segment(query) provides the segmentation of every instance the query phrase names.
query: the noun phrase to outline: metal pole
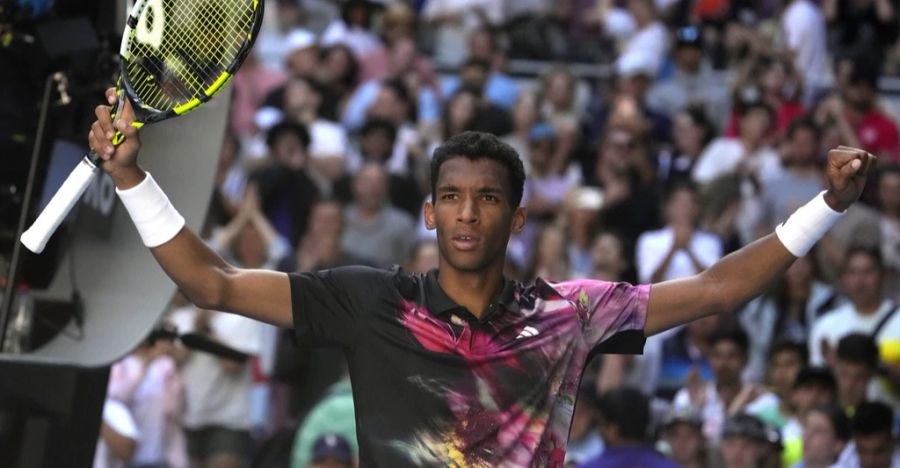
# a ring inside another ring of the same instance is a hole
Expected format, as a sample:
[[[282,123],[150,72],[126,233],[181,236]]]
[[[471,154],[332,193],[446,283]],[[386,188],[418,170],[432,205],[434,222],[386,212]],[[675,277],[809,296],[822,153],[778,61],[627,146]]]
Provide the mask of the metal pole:
[[[21,263],[22,245],[18,240],[26,228],[26,224],[30,214],[37,170],[44,136],[46,120],[50,103],[51,88],[58,75],[54,74],[47,77],[42,98],[37,130],[34,143],[26,186],[23,198],[23,203],[15,236],[15,240],[7,278],[7,282],[3,297],[2,306],[0,306],[0,352],[4,349],[6,336],[6,332],[11,314],[11,308],[16,287],[18,271]]]

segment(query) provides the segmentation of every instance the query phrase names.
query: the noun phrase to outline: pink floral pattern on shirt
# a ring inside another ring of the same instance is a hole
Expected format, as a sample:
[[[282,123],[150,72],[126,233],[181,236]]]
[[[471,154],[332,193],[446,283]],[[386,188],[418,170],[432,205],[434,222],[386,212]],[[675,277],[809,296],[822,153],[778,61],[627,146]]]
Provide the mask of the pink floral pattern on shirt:
[[[650,287],[586,280],[552,283],[538,280],[535,287],[515,292],[520,312],[503,311],[475,329],[459,319],[448,320],[430,313],[424,306],[404,300],[399,319],[426,350],[436,353],[458,356],[473,376],[465,382],[439,382],[418,376],[409,376],[410,381],[445,400],[453,415],[452,420],[432,421],[428,429],[417,431],[412,440],[394,441],[393,445],[407,455],[411,463],[419,465],[490,467],[521,466],[562,467],[577,390],[588,355],[593,348],[619,332],[643,329]]]

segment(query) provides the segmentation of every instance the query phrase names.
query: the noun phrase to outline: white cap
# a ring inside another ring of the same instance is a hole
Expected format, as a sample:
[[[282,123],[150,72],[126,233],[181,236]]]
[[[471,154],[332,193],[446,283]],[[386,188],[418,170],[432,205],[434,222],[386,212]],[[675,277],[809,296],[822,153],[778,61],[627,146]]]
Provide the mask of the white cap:
[[[314,158],[333,157],[345,157],[348,149],[348,140],[346,132],[340,125],[320,121],[313,124],[310,128],[311,140],[309,150],[310,155]]]
[[[315,46],[317,43],[316,35],[308,30],[302,28],[298,28],[291,31],[285,40],[285,50],[290,52]]]
[[[627,52],[619,57],[615,64],[616,74],[621,77],[632,77],[641,74],[651,78],[655,78],[658,64],[651,54],[640,52]]]
[[[268,130],[283,119],[284,113],[280,110],[274,107],[266,106],[259,109],[254,116],[254,122],[258,129],[264,131]]]

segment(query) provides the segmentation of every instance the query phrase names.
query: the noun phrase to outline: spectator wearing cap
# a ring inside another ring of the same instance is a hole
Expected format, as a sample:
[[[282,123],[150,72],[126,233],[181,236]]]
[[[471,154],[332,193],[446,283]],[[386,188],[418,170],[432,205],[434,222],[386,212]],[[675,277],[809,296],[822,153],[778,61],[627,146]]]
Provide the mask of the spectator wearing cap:
[[[895,468],[900,465],[900,448],[893,430],[895,413],[889,406],[879,402],[868,402],[860,405],[856,410],[851,420],[852,443],[848,445],[840,457],[839,466],[866,468]]]
[[[319,47],[318,40],[315,34],[308,30],[300,28],[291,31],[285,39],[285,46],[286,53],[284,56],[285,68],[289,76],[314,76],[319,62]]]
[[[708,440],[717,441],[722,437],[725,420],[730,416],[743,412],[754,414],[762,409],[777,405],[777,396],[754,384],[745,384],[742,380],[742,373],[747,363],[749,343],[746,333],[737,326],[722,327],[711,336],[712,345],[709,360],[714,377],[713,381],[704,383],[698,378],[689,379],[688,384],[676,394],[672,405],[677,408],[692,408],[701,412],[703,419],[703,431]]]
[[[598,403],[600,419],[600,433],[606,446],[602,454],[582,464],[579,468],[595,468],[637,466],[648,468],[673,468],[677,466],[655,450],[648,442],[649,429],[651,421],[649,403],[646,397],[639,391],[632,388],[623,387],[608,391],[601,396]]]
[[[788,465],[792,468],[829,468],[837,462],[840,455],[849,442],[850,436],[850,423],[842,409],[834,404],[814,406],[803,416],[802,459],[794,464]]]
[[[724,424],[722,434],[722,442],[719,450],[723,468],[754,468],[764,466],[778,466],[766,462],[770,451],[770,446],[778,443],[777,433],[767,428],[764,423],[754,416],[744,413],[740,413],[728,418]]]
[[[669,459],[684,468],[705,468],[712,467],[710,456],[702,432],[702,419],[696,411],[689,409],[674,409],[667,414],[663,422],[661,439],[665,446]]]
[[[327,434],[320,437],[313,445],[311,461],[309,468],[353,468],[355,465],[354,457],[350,446],[346,439],[340,434]]]
[[[690,105],[698,106],[710,116],[713,122],[725,122],[730,112],[730,106],[727,83],[719,76],[715,74],[709,61],[705,59],[703,37],[700,29],[695,26],[683,26],[675,30],[673,55],[674,63],[674,71],[670,76],[654,84],[650,89],[647,96],[647,103],[650,108],[665,115],[672,117]],[[673,132],[673,139],[678,137],[677,132]]]
[[[831,355],[839,339],[851,333],[862,333],[875,338],[876,344],[900,337],[900,314],[895,303],[884,296],[883,283],[884,273],[879,250],[860,247],[854,247],[846,253],[840,280],[842,290],[849,300],[816,320],[809,337],[810,361],[812,365],[823,365],[830,362]]]
[[[358,443],[356,437],[355,411],[350,382],[346,378],[332,386],[302,422],[295,436],[291,459],[290,468],[308,468],[314,460],[315,454],[315,447],[319,446],[322,439],[329,436],[339,435],[345,444],[349,444],[351,456],[354,460],[358,454]]]
[[[274,2],[274,9],[267,15],[254,46],[253,53],[258,57],[261,64],[264,68],[275,71],[284,72],[286,63],[285,58],[296,45],[300,44],[297,40],[299,36],[292,38],[292,34],[298,31],[310,32],[308,30],[299,28],[302,14],[299,0],[278,0]]]

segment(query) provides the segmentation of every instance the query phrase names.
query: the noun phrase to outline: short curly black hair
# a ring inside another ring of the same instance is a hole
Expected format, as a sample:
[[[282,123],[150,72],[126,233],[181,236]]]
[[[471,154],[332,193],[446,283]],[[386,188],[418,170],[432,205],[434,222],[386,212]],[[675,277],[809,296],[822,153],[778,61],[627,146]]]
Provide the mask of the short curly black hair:
[[[431,161],[431,180],[432,204],[435,200],[435,193],[440,169],[443,163],[453,158],[460,157],[465,157],[471,160],[488,159],[498,162],[506,169],[508,186],[510,195],[509,202],[512,209],[518,208],[521,202],[524,189],[525,173],[523,164],[516,150],[493,134],[483,132],[467,131],[458,134],[448,139],[435,150]]]

